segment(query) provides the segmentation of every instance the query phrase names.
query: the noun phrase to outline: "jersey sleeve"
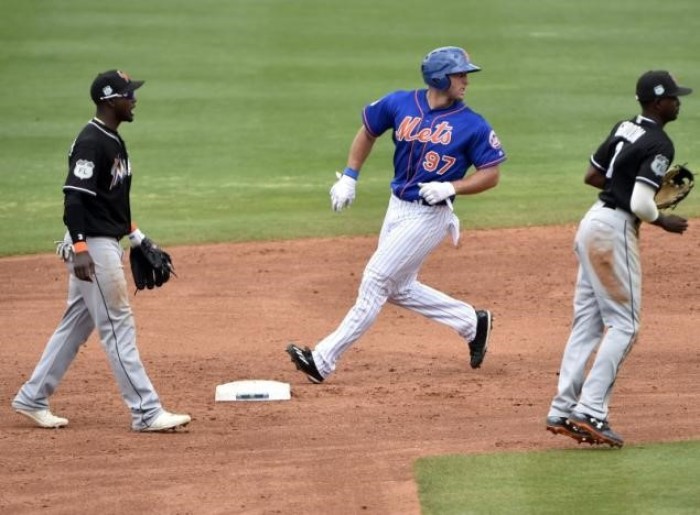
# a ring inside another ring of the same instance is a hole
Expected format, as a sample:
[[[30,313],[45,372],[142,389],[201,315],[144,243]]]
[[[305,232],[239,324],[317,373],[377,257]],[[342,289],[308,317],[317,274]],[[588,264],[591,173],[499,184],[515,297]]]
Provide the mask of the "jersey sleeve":
[[[97,172],[99,164],[100,155],[99,146],[89,144],[84,139],[83,141],[77,140],[71,149],[69,156],[69,168],[67,177],[63,188],[64,192],[69,191],[75,191],[85,193],[94,196],[97,194]]]
[[[492,167],[506,160],[507,156],[496,133],[484,119],[479,130],[471,146],[471,154],[470,159],[474,166],[477,170]]]
[[[606,139],[605,139],[591,156],[589,160],[591,164],[602,173],[605,174],[610,164],[610,161],[613,155],[611,151],[611,147],[614,141],[614,135],[622,122],[618,122],[614,126]]]
[[[651,185],[657,190],[659,189],[663,178],[674,158],[674,149],[672,143],[669,141],[660,142],[654,146],[646,158],[641,164],[639,170],[636,180]]]
[[[394,98],[395,94],[391,93],[365,106],[362,115],[362,120],[365,127],[372,136],[377,137],[384,133],[385,131],[394,126],[395,116]]]

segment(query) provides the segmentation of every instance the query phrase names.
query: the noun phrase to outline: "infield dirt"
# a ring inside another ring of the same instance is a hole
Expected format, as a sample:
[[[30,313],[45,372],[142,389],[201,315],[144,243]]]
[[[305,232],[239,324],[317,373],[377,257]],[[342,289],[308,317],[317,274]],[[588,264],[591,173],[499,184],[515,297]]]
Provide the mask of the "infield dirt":
[[[141,356],[167,410],[190,412],[194,420],[186,430],[175,434],[139,434],[129,431],[130,418],[121,400],[97,337],[93,334],[52,398],[52,411],[71,420],[67,429],[40,430],[12,411],[9,402],[33,368],[65,307],[66,278],[62,265],[53,254],[0,259],[0,280],[6,289],[0,301],[0,511],[8,513],[256,513],[356,513],[399,514],[420,513],[412,463],[419,457],[442,454],[578,447],[574,441],[545,432],[544,421],[556,385],[559,360],[570,328],[576,263],[571,249],[575,226],[463,231],[459,250],[444,242],[423,267],[421,281],[481,308],[492,309],[495,319],[490,350],[481,369],[470,370],[466,344],[451,330],[388,304],[371,330],[344,355],[335,374],[322,385],[311,385],[293,366],[284,350],[289,341],[312,346],[336,326],[354,301],[364,265],[376,246],[376,237],[252,243],[169,248],[179,276],[161,289],[132,296]],[[697,262],[700,220],[695,220],[681,238],[651,226],[642,228],[643,299],[641,336],[619,375],[611,406],[611,425],[631,444],[700,438],[700,402],[697,328],[700,309],[697,278],[687,275],[688,265]],[[215,385],[241,379],[270,379],[292,383],[291,402],[214,403]]]

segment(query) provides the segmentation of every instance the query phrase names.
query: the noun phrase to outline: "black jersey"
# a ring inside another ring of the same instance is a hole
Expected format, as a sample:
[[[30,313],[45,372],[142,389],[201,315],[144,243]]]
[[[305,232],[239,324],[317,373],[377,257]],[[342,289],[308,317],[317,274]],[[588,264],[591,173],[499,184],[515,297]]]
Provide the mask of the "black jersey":
[[[75,191],[81,193],[85,214],[85,235],[90,236],[107,236],[119,239],[130,232],[131,219],[129,195],[131,182],[131,169],[125,143],[117,132],[110,129],[95,118],[86,125],[73,143],[69,153],[69,171],[64,187],[64,192]],[[65,213],[63,222],[67,224]]]
[[[674,157],[674,147],[672,141],[659,125],[651,119],[638,115],[633,119],[619,122],[615,125],[607,138],[590,158],[591,164],[606,175],[605,188],[599,195],[600,200],[607,204],[631,212],[630,203],[632,192],[636,181],[643,181],[658,190],[662,178]]]

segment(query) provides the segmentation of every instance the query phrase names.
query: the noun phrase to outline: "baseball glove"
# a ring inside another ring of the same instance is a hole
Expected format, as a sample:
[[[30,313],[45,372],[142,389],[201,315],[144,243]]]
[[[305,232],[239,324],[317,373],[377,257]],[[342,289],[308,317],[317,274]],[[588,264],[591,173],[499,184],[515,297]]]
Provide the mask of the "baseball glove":
[[[139,246],[131,248],[129,256],[132,274],[137,291],[142,290],[145,288],[152,289],[155,287],[160,287],[169,280],[171,275],[176,276],[171,258],[169,254],[160,248],[148,238],[144,238]]]
[[[662,179],[660,187],[655,196],[655,203],[659,209],[674,209],[681,201],[687,197],[694,185],[694,175],[685,165],[675,164],[669,168]]]

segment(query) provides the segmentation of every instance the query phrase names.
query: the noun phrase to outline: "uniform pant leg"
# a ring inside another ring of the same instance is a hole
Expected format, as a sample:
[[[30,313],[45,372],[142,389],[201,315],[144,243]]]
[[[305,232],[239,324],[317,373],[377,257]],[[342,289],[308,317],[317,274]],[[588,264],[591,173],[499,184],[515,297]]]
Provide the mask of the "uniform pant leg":
[[[603,242],[594,242],[602,252],[602,256],[595,252],[595,248],[589,247],[589,260],[591,269],[596,279],[593,283],[595,288],[604,324],[608,328],[600,345],[590,371],[582,388],[580,399],[575,411],[585,413],[600,419],[608,419],[608,403],[621,366],[636,341],[639,329],[641,308],[641,265],[636,224],[628,220],[616,220],[617,225],[612,233],[601,231]],[[612,258],[606,251],[610,243],[613,249]]]
[[[458,334],[468,342],[475,338],[477,318],[474,307],[413,279],[396,294],[390,298],[389,302],[415,312],[430,319],[448,326],[455,330]]]
[[[82,297],[78,285],[80,281],[70,273],[68,291],[67,308],[57,328],[47,343],[43,353],[30,378],[22,387],[14,399],[12,405],[17,408],[34,409],[47,409],[49,405],[48,399],[53,394],[76,355],[81,345],[85,343],[94,328],[94,324]]]
[[[313,352],[314,361],[321,374],[326,376],[335,370],[336,363],[342,354],[371,327],[388,298],[396,293],[399,285],[405,283],[407,278],[416,276],[421,265],[431,252],[445,237],[448,225],[451,220],[451,211],[446,207],[434,207],[404,202],[392,196],[380,235],[378,247],[366,266],[355,304],[335,331],[319,342]]]
[[[162,410],[160,399],[147,374],[137,349],[135,323],[128,297],[127,285],[122,262],[123,251],[116,239],[104,238],[88,238],[89,249],[95,263],[95,276],[92,283],[80,281],[79,288],[94,321],[104,350],[124,401],[130,410],[132,419],[132,427],[137,430],[147,426]]]
[[[585,267],[579,266],[574,299],[574,311],[572,329],[563,354],[560,367],[557,393],[553,399],[548,416],[568,417],[578,402],[585,377],[585,368],[591,356],[601,340],[604,330],[602,318],[600,314],[597,300],[586,271]]]
[[[402,276],[397,274],[397,285],[393,294],[389,297],[388,302],[415,312],[437,322],[448,326],[455,330],[467,343],[473,340],[476,334],[477,315],[474,307],[426,285],[417,280],[418,267],[408,267],[408,273]],[[442,209],[433,212],[435,220],[431,229],[435,234],[435,238],[432,242],[428,255],[442,240],[441,234],[449,232],[456,220],[456,230],[458,231],[459,222],[448,208]],[[426,259],[427,255],[422,258],[421,264]],[[424,206],[415,209],[424,210]]]

